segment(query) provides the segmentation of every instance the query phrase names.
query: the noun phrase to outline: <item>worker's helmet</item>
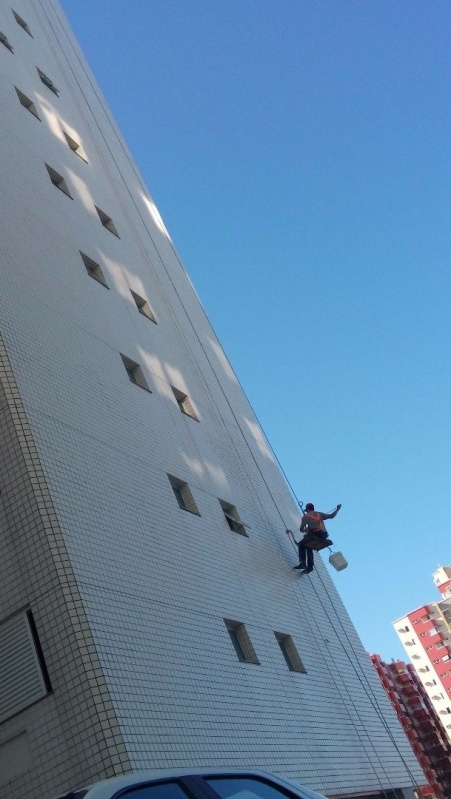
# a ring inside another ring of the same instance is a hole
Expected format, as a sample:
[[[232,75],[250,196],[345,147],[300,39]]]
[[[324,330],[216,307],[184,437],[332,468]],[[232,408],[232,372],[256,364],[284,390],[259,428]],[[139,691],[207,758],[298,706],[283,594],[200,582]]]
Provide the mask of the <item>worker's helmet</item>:
[[[313,511],[314,509],[314,504],[309,502],[309,503],[306,504],[305,509],[307,511]]]

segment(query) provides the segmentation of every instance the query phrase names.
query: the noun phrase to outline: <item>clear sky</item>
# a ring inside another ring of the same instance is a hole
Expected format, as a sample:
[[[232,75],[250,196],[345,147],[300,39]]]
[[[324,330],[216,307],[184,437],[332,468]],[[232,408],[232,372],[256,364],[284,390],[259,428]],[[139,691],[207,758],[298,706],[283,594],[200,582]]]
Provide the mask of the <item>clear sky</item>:
[[[413,608],[439,597],[430,577],[437,566],[451,564],[451,521],[447,516],[450,486],[451,362],[450,303],[451,293],[450,58],[451,6],[448,0],[227,0],[61,0],[65,10],[220,339],[299,498],[325,511],[342,501],[342,511],[328,529],[350,563],[348,570],[332,574],[367,649],[388,658],[405,656],[390,623]]]

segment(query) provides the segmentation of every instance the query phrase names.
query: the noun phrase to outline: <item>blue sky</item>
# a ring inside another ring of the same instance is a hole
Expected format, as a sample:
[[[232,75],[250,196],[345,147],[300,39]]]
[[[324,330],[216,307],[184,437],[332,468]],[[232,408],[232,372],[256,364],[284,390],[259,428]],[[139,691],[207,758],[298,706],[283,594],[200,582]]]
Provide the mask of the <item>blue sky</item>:
[[[447,517],[450,484],[451,359],[450,306],[451,287],[450,60],[451,7],[448,1],[384,0],[227,0],[98,0],[94,3],[63,0],[62,4],[221,341],[298,496],[325,511],[342,501],[342,513],[330,525],[330,532],[351,565],[333,576],[367,649],[388,658],[405,656],[390,623],[411,609],[439,597],[430,577],[437,566],[451,564],[451,522]]]

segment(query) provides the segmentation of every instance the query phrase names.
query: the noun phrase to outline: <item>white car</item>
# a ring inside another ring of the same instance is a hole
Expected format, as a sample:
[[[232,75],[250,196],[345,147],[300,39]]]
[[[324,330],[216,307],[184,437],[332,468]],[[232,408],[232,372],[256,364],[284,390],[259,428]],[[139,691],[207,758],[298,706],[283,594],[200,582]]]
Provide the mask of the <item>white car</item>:
[[[322,795],[297,783],[265,771],[229,769],[196,769],[198,770],[155,771],[129,774],[104,780],[82,788],[78,788],[58,797],[57,799],[325,799]]]

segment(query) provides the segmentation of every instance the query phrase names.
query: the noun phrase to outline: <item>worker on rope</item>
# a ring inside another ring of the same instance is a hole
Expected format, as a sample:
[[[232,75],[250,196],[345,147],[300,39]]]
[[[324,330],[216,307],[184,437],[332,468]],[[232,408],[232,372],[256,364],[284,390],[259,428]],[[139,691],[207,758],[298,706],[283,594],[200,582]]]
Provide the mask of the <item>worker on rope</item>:
[[[335,518],[342,505],[338,504],[335,510],[331,513],[316,512],[313,503],[307,503],[305,507],[305,511],[301,521],[300,532],[304,534],[304,538],[298,543],[299,559],[299,564],[293,568],[297,570],[302,570],[302,573],[309,573],[313,571],[314,565],[314,557],[311,545],[316,548],[315,544],[320,544],[319,549],[323,546],[330,546],[334,543],[327,537],[329,536],[325,527],[324,520]]]

